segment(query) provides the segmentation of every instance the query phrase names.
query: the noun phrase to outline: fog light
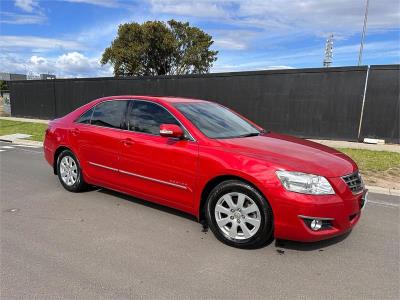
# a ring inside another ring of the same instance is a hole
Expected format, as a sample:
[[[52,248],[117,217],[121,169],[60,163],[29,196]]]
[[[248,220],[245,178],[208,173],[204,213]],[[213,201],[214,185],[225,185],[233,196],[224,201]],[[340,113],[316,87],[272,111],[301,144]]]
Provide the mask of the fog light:
[[[328,230],[333,228],[333,218],[328,218],[316,217],[312,216],[298,215],[304,222],[307,227],[314,231],[324,230]]]
[[[315,231],[320,230],[322,228],[323,222],[324,221],[317,219],[315,219],[311,221],[310,228]]]

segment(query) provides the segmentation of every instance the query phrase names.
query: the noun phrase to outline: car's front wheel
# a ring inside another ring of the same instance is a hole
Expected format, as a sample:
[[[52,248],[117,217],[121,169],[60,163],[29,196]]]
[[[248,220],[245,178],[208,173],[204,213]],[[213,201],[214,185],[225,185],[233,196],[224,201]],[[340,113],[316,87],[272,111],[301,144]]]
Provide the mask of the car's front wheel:
[[[83,179],[82,172],[78,161],[73,153],[69,150],[64,150],[59,154],[57,161],[57,174],[60,181],[64,188],[69,191],[74,192],[79,192],[85,189],[87,185]]]
[[[273,221],[272,210],[267,200],[261,195],[259,191],[247,183],[237,180],[228,180],[220,184],[213,189],[209,195],[206,205],[206,216],[208,225],[218,239],[228,245],[240,248],[257,248],[262,246],[269,242],[272,237]]]

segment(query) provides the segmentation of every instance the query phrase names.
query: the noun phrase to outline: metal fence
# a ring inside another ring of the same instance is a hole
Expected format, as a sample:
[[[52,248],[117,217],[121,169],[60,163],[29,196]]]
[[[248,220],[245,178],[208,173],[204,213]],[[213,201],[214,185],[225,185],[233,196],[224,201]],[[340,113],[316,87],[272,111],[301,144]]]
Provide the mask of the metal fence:
[[[74,109],[90,101],[103,96],[131,94],[136,95],[168,95],[197,98],[219,102],[236,110],[265,128],[302,137],[313,138],[356,140],[366,137],[380,138],[392,142],[399,143],[399,85],[400,65],[388,65],[386,66],[352,67],[261,71],[196,75],[125,78],[96,78],[17,81],[11,83],[11,94],[12,116],[32,117],[49,119],[65,115]]]

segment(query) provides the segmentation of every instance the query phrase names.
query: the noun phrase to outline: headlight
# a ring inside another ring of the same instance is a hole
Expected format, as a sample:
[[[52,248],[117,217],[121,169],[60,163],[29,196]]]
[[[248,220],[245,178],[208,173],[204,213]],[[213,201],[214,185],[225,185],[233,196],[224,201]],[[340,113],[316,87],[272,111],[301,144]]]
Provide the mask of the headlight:
[[[282,184],[286,190],[299,193],[319,195],[334,194],[334,190],[328,181],[325,177],[316,175],[297,172],[279,171],[275,171]]]

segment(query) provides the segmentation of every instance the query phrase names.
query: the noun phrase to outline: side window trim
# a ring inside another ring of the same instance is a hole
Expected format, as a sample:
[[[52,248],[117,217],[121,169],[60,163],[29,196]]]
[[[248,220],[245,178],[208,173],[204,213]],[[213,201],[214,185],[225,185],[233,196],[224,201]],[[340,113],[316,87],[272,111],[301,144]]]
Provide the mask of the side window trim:
[[[185,132],[188,136],[188,140],[191,141],[196,142],[196,140],[190,132],[174,114],[170,112],[167,108],[160,104],[156,102],[142,99],[128,99],[122,98],[118,99],[105,100],[98,103],[93,106],[84,112],[78,117],[73,122],[78,124],[94,126],[103,128],[107,128],[115,130],[119,130],[133,132],[142,134],[146,134],[154,136],[160,136],[149,133],[139,132],[133,130],[129,130],[129,127],[127,127],[127,117],[134,102],[137,101],[148,102],[159,106],[166,111],[181,125]],[[125,112],[121,123],[123,127],[122,129],[116,128],[105,127],[92,124],[92,120],[95,109],[98,105],[108,101],[127,101],[127,104],[125,108]],[[90,122],[86,124],[77,122],[83,114],[90,110],[92,110],[91,116],[90,118]]]
[[[132,131],[134,130],[130,130],[130,120],[129,116],[131,111],[133,107],[134,101],[136,101],[131,99],[129,102],[125,116],[126,120],[125,124],[126,126],[126,130],[133,132]]]
[[[92,111],[90,116],[89,123],[87,124],[91,125],[92,120],[95,109],[97,105],[97,104],[91,108]]]
[[[128,111],[128,107],[130,104],[131,99],[126,99],[123,98],[119,99],[115,99],[105,100],[95,104],[95,105],[90,108],[77,117],[73,122],[79,124],[88,125],[105,128],[117,130],[127,130],[126,125],[126,116]],[[110,102],[112,101],[126,101],[127,103],[124,109],[123,118],[122,116],[121,122],[121,126],[124,128],[116,128],[101,126],[92,124],[92,120],[96,107],[106,102]],[[77,121],[83,116],[81,115],[83,115],[89,111],[89,110],[93,110],[92,111],[90,118],[89,123],[81,123]]]
[[[153,104],[158,106],[165,110],[168,113],[178,122],[183,129],[189,141],[193,141],[196,142],[196,140],[192,135],[180,121],[180,120],[177,119],[173,113],[172,113],[165,107],[161,104],[156,102],[147,100],[139,99],[130,99],[130,103],[128,106],[128,110],[126,114],[127,117],[130,112],[130,110],[131,110],[134,103],[135,102],[145,102]],[[157,134],[155,134],[143,132],[132,130],[129,129],[129,124],[127,128],[129,130],[128,131],[137,133],[142,134],[150,135],[155,136],[160,136]],[[128,123],[130,122],[128,121],[127,121]]]

